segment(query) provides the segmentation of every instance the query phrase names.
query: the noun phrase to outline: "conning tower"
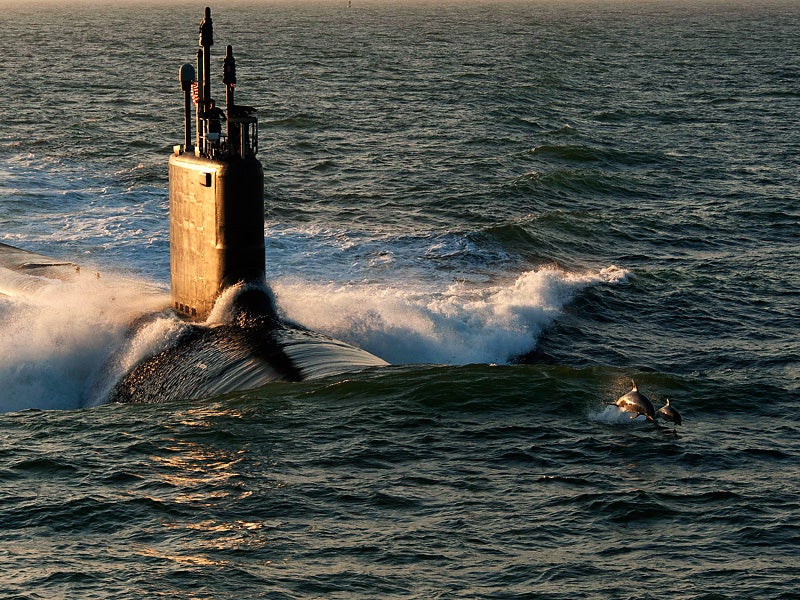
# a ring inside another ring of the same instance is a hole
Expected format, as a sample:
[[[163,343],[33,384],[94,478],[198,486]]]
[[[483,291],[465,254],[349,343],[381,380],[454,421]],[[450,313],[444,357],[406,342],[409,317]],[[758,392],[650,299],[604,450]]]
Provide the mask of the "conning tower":
[[[187,63],[180,68],[179,77],[184,95],[185,125],[184,144],[176,145],[169,161],[171,298],[173,308],[184,317],[198,321],[206,319],[220,293],[226,288],[239,282],[263,282],[265,277],[264,213],[263,198],[263,168],[256,157],[258,146],[258,126],[254,108],[235,104],[236,67],[232,47],[228,45],[223,64],[223,82],[226,92],[225,112],[219,108],[212,97],[210,65],[213,30],[210,8],[205,8],[205,15],[200,26],[196,78],[194,65]],[[192,104],[195,108],[196,136],[192,135]]]

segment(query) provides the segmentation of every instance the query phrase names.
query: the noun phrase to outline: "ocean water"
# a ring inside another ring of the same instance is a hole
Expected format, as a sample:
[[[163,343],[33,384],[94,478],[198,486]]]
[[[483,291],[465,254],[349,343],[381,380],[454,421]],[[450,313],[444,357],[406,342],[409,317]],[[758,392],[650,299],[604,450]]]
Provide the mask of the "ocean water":
[[[213,7],[217,75],[225,44],[232,43],[238,60],[237,100],[259,108],[269,282],[285,317],[369,350],[392,365],[299,384],[278,384],[225,396],[140,406],[103,403],[100,369],[134,317],[165,304],[169,277],[167,157],[183,136],[177,67],[193,60],[203,5],[185,2],[42,3],[1,0],[0,242],[77,263],[100,276],[73,283],[42,282],[20,291],[11,272],[0,275],[0,596],[6,598],[800,598],[800,341],[800,274],[800,5],[794,2],[690,1],[370,2],[227,2]],[[667,398],[682,412],[683,425],[654,427],[606,405],[630,389],[632,379],[658,408]],[[169,323],[131,350],[130,360],[161,347],[176,331]]]

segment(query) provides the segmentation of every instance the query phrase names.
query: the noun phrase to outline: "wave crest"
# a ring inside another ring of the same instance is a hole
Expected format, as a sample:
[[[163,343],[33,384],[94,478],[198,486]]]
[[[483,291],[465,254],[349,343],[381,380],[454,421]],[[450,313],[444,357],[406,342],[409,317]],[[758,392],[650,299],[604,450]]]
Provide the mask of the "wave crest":
[[[561,314],[563,308],[586,286],[619,283],[627,277],[627,271],[613,265],[594,272],[568,272],[551,266],[522,273],[512,282],[483,287],[461,282],[454,283],[445,289],[426,287],[399,287],[382,283],[319,284],[287,278],[272,282],[279,304],[286,318],[362,348],[392,363],[436,364],[505,363],[512,358],[531,350],[544,329]]]

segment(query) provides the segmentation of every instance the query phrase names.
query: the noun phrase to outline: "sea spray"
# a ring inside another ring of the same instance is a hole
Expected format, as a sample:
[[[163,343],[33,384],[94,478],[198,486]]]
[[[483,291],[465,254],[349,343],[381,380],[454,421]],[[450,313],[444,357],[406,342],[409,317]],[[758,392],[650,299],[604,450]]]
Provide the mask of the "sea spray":
[[[324,284],[284,278],[274,282],[279,310],[287,319],[360,347],[394,364],[429,363],[439,364],[502,363],[533,348],[542,331],[560,315],[564,306],[587,286],[620,282],[628,275],[625,270],[613,266],[594,272],[574,273],[551,267],[527,271],[509,283],[484,286],[459,281],[439,290],[429,283],[402,288],[388,284]],[[0,408],[4,412],[29,408],[74,408],[104,403],[115,383],[143,358],[156,354],[179,336],[185,324],[172,314],[156,312],[168,305],[165,293],[147,284],[113,277],[96,278],[86,275],[72,282],[14,274],[5,280],[19,291],[18,297],[5,297],[0,305],[4,318],[2,333],[5,341],[0,358],[0,382],[5,390]],[[230,301],[227,295],[221,297],[208,324],[224,320]],[[147,314],[152,314],[148,323],[131,334],[131,323]]]
[[[123,338],[130,322],[141,314],[163,307],[168,301],[163,291],[149,284],[112,276],[97,277],[88,273],[70,281],[16,274],[3,280],[14,285],[15,295],[0,296],[0,337],[3,341],[0,351],[0,413],[30,408],[45,409],[64,409],[77,408],[85,404],[91,395],[92,382],[108,354],[108,349]]]
[[[624,269],[611,266],[595,272],[574,273],[551,267],[527,271],[509,283],[482,287],[458,282],[443,289],[427,284],[400,286],[383,283],[322,284],[291,278],[281,278],[273,283],[279,306],[286,318],[363,348],[393,363],[443,363],[447,364],[502,363],[533,348],[542,331],[559,316],[564,307],[585,287],[602,283],[615,284],[628,277]]]
[[[145,315],[125,329],[124,334],[116,339],[102,365],[97,371],[87,387],[88,392],[87,400],[83,403],[87,406],[95,406],[108,402],[112,391],[120,380],[143,359],[155,355],[174,344],[175,342],[187,328],[188,324],[180,319],[176,314],[168,310]]]

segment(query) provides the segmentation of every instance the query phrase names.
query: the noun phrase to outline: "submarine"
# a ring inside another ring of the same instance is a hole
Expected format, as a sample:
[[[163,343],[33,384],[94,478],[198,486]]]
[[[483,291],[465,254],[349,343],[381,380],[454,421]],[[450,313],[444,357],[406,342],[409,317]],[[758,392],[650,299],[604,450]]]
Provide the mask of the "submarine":
[[[174,146],[169,159],[170,303],[159,312],[142,314],[132,322],[124,342],[110,351],[93,395],[103,396],[90,402],[159,402],[181,399],[198,399],[259,387],[272,382],[294,382],[387,365],[386,361],[364,350],[283,319],[278,312],[275,298],[267,283],[264,231],[264,170],[258,158],[258,121],[255,108],[235,103],[236,65],[232,46],[228,45],[222,63],[222,80],[225,90],[225,110],[217,106],[211,88],[211,49],[214,44],[211,8],[206,8],[200,25],[196,66],[188,62],[179,68],[180,87],[183,93],[184,142]],[[21,290],[46,276],[66,280],[82,275],[78,266],[0,243],[0,267],[6,274],[5,280]],[[181,321],[168,342],[128,364],[138,339],[164,319]]]

